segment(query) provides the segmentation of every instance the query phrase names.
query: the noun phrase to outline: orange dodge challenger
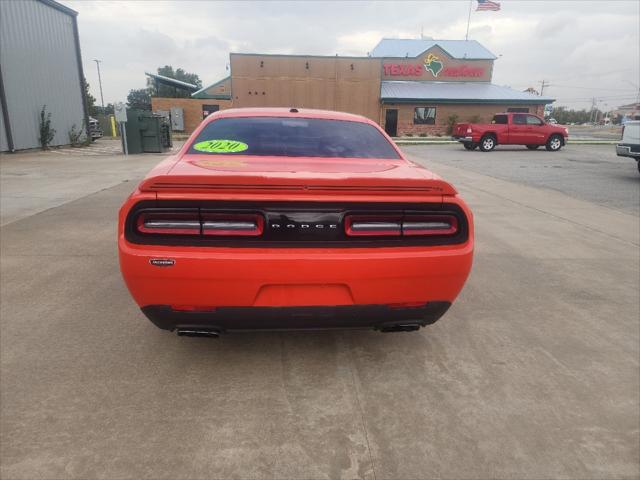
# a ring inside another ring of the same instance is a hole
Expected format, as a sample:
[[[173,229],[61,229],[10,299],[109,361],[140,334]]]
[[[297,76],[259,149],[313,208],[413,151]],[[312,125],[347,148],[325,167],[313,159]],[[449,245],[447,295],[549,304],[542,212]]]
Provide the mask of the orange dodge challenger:
[[[473,250],[473,224],[470,210],[451,185],[420,166],[409,161],[379,126],[364,117],[350,114],[315,110],[270,108],[225,110],[208,116],[175,155],[155,166],[120,209],[118,242],[121,271],[130,292],[144,314],[158,327],[189,336],[213,336],[229,331],[267,329],[373,328],[384,332],[417,330],[440,319],[460,292],[471,270]]]

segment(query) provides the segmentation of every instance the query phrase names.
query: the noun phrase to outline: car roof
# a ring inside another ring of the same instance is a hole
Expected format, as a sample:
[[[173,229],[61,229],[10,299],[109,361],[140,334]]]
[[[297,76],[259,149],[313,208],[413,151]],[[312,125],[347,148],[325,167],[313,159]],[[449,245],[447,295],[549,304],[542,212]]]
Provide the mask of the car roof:
[[[274,117],[297,118],[315,118],[320,119],[350,121],[373,124],[373,121],[363,116],[344,112],[324,110],[291,107],[289,108],[236,108],[221,110],[213,113],[206,118],[208,122],[218,119],[223,118],[256,117]]]

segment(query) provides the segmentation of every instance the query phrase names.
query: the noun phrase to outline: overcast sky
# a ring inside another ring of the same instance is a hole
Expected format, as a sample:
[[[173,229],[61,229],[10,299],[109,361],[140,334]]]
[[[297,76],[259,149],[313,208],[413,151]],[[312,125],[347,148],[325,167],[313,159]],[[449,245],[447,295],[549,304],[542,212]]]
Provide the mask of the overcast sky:
[[[418,38],[422,28],[424,35],[437,39],[464,39],[470,1],[372,2],[304,2],[207,2],[107,1],[61,0],[64,4],[79,12],[79,30],[85,73],[93,94],[100,101],[96,68],[92,59],[100,59],[105,103],[125,100],[129,89],[145,87],[145,72],[167,64],[198,74],[206,86],[228,75],[229,52],[314,54],[319,55],[366,55],[382,37]],[[589,107],[594,96],[603,110],[634,101],[640,85],[640,1],[553,1],[503,0],[500,12],[472,12],[469,38],[477,40],[501,58],[495,61],[493,82],[522,90],[530,86],[539,90],[542,79],[551,83],[544,93],[556,98],[558,104],[576,108]]]

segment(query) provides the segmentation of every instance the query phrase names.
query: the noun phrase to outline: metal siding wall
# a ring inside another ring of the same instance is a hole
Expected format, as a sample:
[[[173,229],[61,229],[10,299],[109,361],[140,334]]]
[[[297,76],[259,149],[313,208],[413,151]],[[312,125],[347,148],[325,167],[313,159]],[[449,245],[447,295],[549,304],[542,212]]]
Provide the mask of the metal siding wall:
[[[9,149],[6,133],[5,128],[2,106],[0,103],[0,152],[8,151]]]
[[[52,113],[52,127],[57,131],[51,145],[69,144],[68,132],[74,124],[80,129],[84,116],[80,78],[76,56],[72,17],[36,0],[25,0],[13,2],[0,1],[0,59],[15,149],[39,148],[39,116],[42,106],[46,104],[48,112]]]

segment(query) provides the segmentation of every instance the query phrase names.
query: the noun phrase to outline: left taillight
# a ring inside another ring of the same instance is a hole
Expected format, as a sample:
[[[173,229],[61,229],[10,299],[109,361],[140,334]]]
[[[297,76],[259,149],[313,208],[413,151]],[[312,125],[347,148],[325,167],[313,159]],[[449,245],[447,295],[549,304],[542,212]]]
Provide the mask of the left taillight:
[[[196,210],[182,211],[169,211],[168,210],[146,210],[139,213],[135,223],[138,233],[149,235],[186,235],[209,236],[261,236],[264,230],[264,218],[261,214],[253,213],[231,213],[209,212]]]
[[[170,235],[199,235],[201,232],[201,224],[199,212],[197,210],[189,212],[151,211],[141,212],[137,218],[136,225],[138,232],[145,234]]]
[[[203,235],[223,236],[260,236],[264,230],[264,219],[262,215],[258,214],[238,214],[210,213],[202,212],[202,231]]]

